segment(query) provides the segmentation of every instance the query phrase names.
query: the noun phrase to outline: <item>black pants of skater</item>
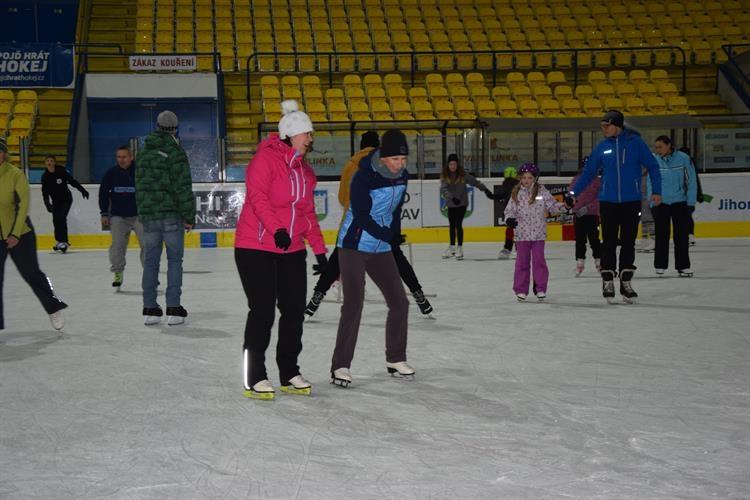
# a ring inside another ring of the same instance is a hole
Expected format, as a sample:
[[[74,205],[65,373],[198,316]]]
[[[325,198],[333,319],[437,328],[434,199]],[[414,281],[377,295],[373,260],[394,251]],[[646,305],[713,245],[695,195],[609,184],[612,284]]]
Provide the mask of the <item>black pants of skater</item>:
[[[462,226],[464,217],[467,210],[467,206],[460,207],[448,207],[449,231],[450,246],[451,245],[457,244],[462,247],[463,239],[463,228]]]
[[[388,309],[386,324],[386,361],[391,362],[406,361],[406,352],[409,302],[406,297],[393,255],[393,253],[366,253],[348,249],[339,249],[342,282],[344,297],[334,353],[332,359],[332,371],[344,367],[349,368],[354,355],[359,329],[364,300],[365,274],[369,276],[384,296]]]
[[[654,265],[656,269],[667,269],[669,262],[669,242],[671,229],[674,244],[675,264],[675,270],[690,269],[689,248],[689,223],[690,217],[689,208],[686,203],[682,203],[662,204],[652,209],[655,223],[655,244]]]
[[[576,244],[575,251],[576,259],[585,259],[587,242],[591,246],[593,257],[598,260],[601,256],[601,243],[599,239],[599,218],[595,215],[585,215],[581,217],[576,217],[574,226],[575,232],[575,238]]]
[[[688,221],[688,233],[689,235],[693,235],[695,234],[694,227],[694,220],[693,215],[695,210],[695,206],[689,206],[688,209],[689,218]]]
[[[512,251],[514,243],[514,229],[506,226],[505,232],[505,236],[504,249],[508,251]]]
[[[265,365],[265,352],[269,345],[277,305],[280,312],[276,358],[282,385],[286,385],[290,379],[299,374],[298,357],[302,349],[301,341],[306,300],[306,283],[307,275],[305,250],[287,254],[278,254],[265,251],[235,248],[235,259],[243,288],[247,297],[249,310],[245,326],[244,347],[249,353],[249,366],[244,370],[245,383],[248,388],[262,380],[268,378]]]
[[[401,278],[412,293],[421,290],[421,286],[412,266],[403,252],[398,242],[392,243],[392,252]],[[314,288],[314,290],[326,294],[340,274],[339,257],[339,249],[335,248],[330,257],[327,265]]]
[[[27,282],[47,313],[51,314],[67,307],[56,295],[46,275],[40,270],[37,256],[36,239],[35,233],[33,230],[20,237],[18,244],[9,250],[4,241],[0,241],[0,329],[4,329],[4,315],[2,295],[4,277],[5,261],[9,254],[16,266],[21,277]],[[17,295],[16,290],[13,295]]]
[[[53,203],[52,210],[54,230],[55,240],[62,243],[69,243],[68,238],[68,234],[67,217],[72,205],[72,201],[65,200]]]
[[[618,203],[602,202],[600,204],[600,215],[603,237],[601,263],[602,271],[611,271],[616,273],[618,268],[617,245],[621,245],[619,257],[619,270],[631,269],[635,270],[635,242],[637,235],[641,205],[641,201]]]

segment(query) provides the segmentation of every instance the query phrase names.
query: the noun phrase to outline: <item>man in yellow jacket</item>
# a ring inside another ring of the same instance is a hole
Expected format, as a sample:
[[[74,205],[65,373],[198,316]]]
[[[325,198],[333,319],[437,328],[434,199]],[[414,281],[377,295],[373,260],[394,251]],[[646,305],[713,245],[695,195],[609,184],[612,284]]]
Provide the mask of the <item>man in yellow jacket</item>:
[[[350,200],[350,190],[351,180],[360,167],[361,160],[369,155],[373,150],[381,147],[377,132],[371,130],[364,133],[361,138],[359,151],[351,158],[342,171],[338,191],[338,198],[343,210],[342,222],[349,208]],[[393,254],[402,279],[409,288],[421,312],[426,315],[430,315],[433,309],[423,292],[420,284],[411,265],[400,248],[403,238],[402,234],[396,234],[391,244]],[[327,292],[340,275],[337,249],[334,249],[324,269],[314,266],[314,275],[321,275],[314,289],[314,293],[305,310],[305,314],[310,317],[314,315]]]
[[[11,257],[23,279],[29,284],[50,318],[51,323],[56,330],[62,330],[65,322],[61,311],[68,306],[56,296],[48,278],[40,269],[38,264],[35,233],[28,217],[29,203],[29,184],[23,172],[8,161],[8,149],[4,141],[0,141],[0,329],[4,329],[4,315],[2,297],[2,288],[4,280],[4,267],[7,256]]]

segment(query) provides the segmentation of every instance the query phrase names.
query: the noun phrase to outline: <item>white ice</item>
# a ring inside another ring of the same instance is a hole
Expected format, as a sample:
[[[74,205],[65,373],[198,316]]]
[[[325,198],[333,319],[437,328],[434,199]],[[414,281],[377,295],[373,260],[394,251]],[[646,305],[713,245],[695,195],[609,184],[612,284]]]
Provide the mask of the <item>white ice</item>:
[[[131,250],[122,294],[111,291],[106,252],[73,251],[66,256],[40,252],[41,263],[69,308],[64,335],[52,331],[46,315],[9,260],[6,264],[5,300],[6,330],[0,332],[0,498],[24,499],[141,498],[460,499],[541,498],[656,499],[750,498],[750,251],[750,240],[700,240],[691,251],[695,278],[655,277],[650,255],[638,254],[635,287],[640,295],[639,305],[605,305],[591,258],[583,276],[575,279],[572,243],[547,243],[551,276],[547,303],[517,303],[511,289],[513,261],[496,261],[497,244],[466,244],[464,262],[441,260],[442,245],[414,245],[414,266],[435,307],[437,320],[424,320],[413,305],[410,314],[408,356],[418,375],[413,382],[389,378],[384,367],[384,302],[370,284],[352,373],[355,381],[347,390],[329,385],[329,367],[340,310],[333,291],[313,321],[305,324],[301,369],[314,385],[312,397],[278,394],[272,403],[247,399],[242,395],[241,352],[246,306],[230,249],[187,249],[183,303],[190,313],[186,327],[142,326],[138,255]],[[278,384],[272,340],[267,366],[273,382]]]

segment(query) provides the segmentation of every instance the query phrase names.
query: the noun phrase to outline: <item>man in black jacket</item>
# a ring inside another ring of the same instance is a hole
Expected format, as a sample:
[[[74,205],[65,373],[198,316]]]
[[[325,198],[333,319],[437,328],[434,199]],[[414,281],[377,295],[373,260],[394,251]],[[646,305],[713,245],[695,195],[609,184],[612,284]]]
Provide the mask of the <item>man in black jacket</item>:
[[[65,253],[70,244],[68,240],[67,215],[73,203],[72,195],[69,189],[68,184],[79,190],[85,200],[89,198],[89,193],[76,179],[71,176],[63,166],[57,165],[55,157],[50,155],[45,158],[46,170],[41,179],[43,200],[48,212],[53,213],[53,221],[56,244],[52,250]]]
[[[143,225],[138,221],[135,194],[135,166],[132,155],[128,147],[124,145],[118,148],[116,152],[117,165],[109,169],[105,174],[102,180],[99,191],[99,202],[102,228],[109,227],[112,237],[112,241],[109,251],[110,269],[115,275],[111,286],[119,288],[123,281],[123,274],[126,263],[126,254],[131,231],[135,232],[140,246],[143,235]],[[143,265],[144,253],[141,247],[140,259]]]

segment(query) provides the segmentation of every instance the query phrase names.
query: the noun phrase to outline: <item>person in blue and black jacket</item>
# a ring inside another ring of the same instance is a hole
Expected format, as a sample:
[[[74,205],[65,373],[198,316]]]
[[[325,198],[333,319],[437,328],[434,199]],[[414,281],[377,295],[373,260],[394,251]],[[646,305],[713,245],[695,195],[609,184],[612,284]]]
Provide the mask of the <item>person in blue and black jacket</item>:
[[[406,169],[408,146],[405,135],[397,129],[391,129],[382,134],[380,147],[360,160],[359,169],[353,176],[350,187],[350,204],[338,234],[337,243],[343,291],[343,302],[331,370],[333,383],[346,387],[353,380],[349,371],[356,344],[364,300],[365,274],[369,275],[382,293],[389,308],[386,323],[386,368],[390,374],[411,377],[415,372],[406,363],[407,326],[408,322],[408,303],[390,244],[400,232],[400,212],[407,186],[408,174]]]
[[[615,297],[614,280],[618,270],[617,247],[621,243],[619,259],[620,292],[625,302],[632,303],[637,296],[632,287],[631,281],[635,271],[635,241],[637,236],[642,193],[641,189],[642,167],[646,167],[653,187],[651,201],[654,206],[661,204],[661,180],[658,163],[642,138],[635,130],[625,127],[623,114],[616,110],[609,110],[603,117],[600,124],[604,138],[589,155],[589,161],[572,189],[565,197],[566,204],[572,208],[576,199],[597,176],[601,176],[601,185],[599,190],[600,212],[603,240],[601,262],[601,274],[603,281],[603,296],[610,303]]]

